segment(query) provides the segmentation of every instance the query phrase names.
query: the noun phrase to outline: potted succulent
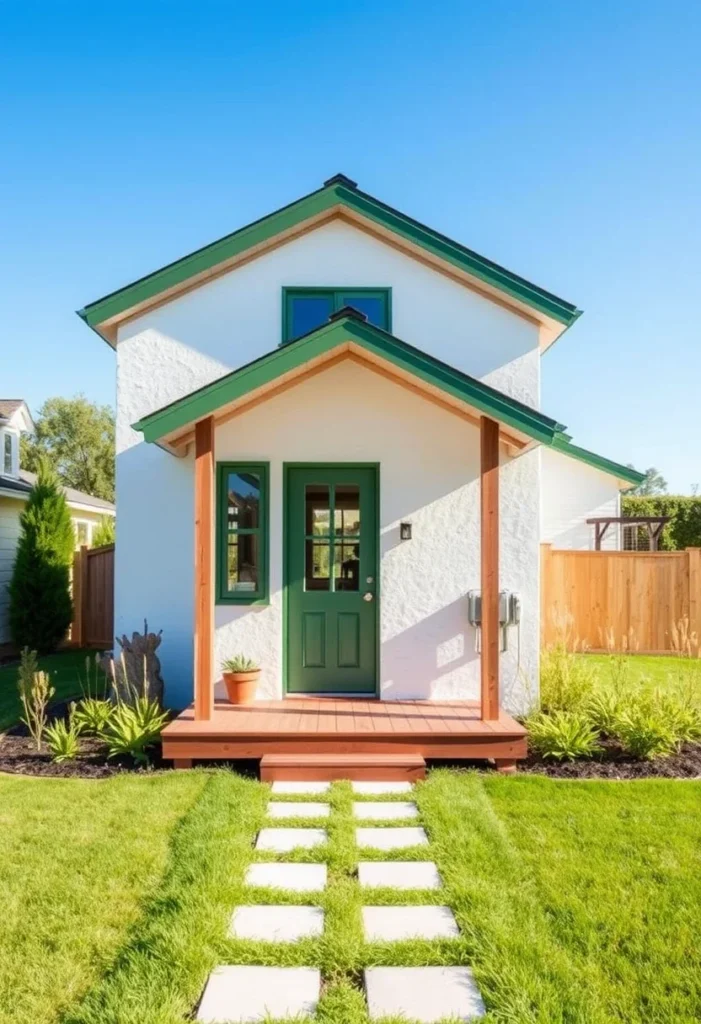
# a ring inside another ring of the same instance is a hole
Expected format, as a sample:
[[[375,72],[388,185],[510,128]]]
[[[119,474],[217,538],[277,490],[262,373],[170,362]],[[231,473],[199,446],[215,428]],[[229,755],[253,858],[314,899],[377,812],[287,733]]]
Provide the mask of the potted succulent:
[[[229,701],[233,704],[245,704],[253,702],[256,693],[257,685],[261,672],[260,666],[251,659],[239,654],[223,662],[222,667],[223,678],[226,688]]]

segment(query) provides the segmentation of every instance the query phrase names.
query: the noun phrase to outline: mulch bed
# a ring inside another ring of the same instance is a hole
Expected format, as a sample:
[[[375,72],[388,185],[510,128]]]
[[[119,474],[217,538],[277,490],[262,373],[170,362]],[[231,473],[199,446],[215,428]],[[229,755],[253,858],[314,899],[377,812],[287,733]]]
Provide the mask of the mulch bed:
[[[679,779],[701,778],[701,744],[687,744],[678,754],[652,761],[633,760],[623,752],[619,744],[612,740],[602,740],[604,752],[595,759],[561,763],[542,759],[532,751],[526,760],[519,762],[518,769],[519,773],[541,774],[552,778],[571,779],[591,779],[630,780],[650,778]]]
[[[170,762],[164,762],[160,756],[160,747],[154,747],[150,755],[149,766],[138,765],[128,756],[107,759],[107,746],[97,738],[81,736],[81,754],[75,759],[58,764],[53,762],[44,741],[41,753],[37,752],[34,742],[23,724],[17,724],[0,737],[0,772],[35,776],[92,779],[102,779],[125,773],[142,773],[170,767]],[[53,705],[48,711],[48,722],[67,717],[68,703]]]

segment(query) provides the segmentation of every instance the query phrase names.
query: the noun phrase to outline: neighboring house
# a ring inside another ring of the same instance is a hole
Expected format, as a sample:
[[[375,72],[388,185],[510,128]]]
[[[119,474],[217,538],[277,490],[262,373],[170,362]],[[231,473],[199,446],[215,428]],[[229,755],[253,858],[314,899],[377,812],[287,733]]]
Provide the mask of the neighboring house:
[[[341,174],[321,189],[87,306],[80,314],[117,352],[117,504],[121,524],[116,553],[116,633],[131,632],[144,620],[164,631],[162,660],[169,704],[181,707],[193,699],[193,659],[197,718],[211,715],[210,689],[225,658],[241,651],[263,665],[259,697],[321,692],[399,698],[476,698],[482,691],[483,709],[500,673],[502,702],[514,711],[524,707],[538,687],[540,541],[590,548],[586,517],[618,508],[618,490],[642,478],[631,470],[572,446],[562,424],[539,410],[542,353],[580,316],[576,307],[362,192]],[[501,658],[496,595],[500,588],[519,596]],[[486,610],[480,639],[468,593],[482,588]]]
[[[2,463],[0,467],[0,643],[10,642],[8,615],[8,587],[12,573],[20,530],[19,517],[36,478],[35,474],[19,468],[21,433],[34,433],[34,424],[26,403],[20,399],[0,399],[0,450],[2,454]],[[113,517],[115,513],[114,504],[70,488],[64,488],[76,535],[76,546],[90,545],[94,529],[105,515]]]

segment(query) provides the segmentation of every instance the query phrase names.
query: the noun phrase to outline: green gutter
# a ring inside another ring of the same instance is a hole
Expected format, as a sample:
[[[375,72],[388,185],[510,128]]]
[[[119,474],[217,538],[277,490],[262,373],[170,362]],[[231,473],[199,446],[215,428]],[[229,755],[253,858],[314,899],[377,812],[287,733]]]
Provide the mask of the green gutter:
[[[616,477],[633,485],[639,485],[645,478],[645,474],[601,456],[573,444],[562,436],[555,437],[551,446],[557,451],[576,459],[594,468]]]

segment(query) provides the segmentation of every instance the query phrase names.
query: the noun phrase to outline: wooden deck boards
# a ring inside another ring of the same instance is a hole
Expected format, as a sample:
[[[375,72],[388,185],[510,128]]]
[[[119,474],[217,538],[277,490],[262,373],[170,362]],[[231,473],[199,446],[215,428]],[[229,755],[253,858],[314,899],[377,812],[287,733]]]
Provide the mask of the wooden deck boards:
[[[317,753],[412,753],[435,759],[520,758],[526,755],[526,730],[503,710],[496,721],[482,722],[477,702],[443,701],[382,701],[305,697],[292,697],[284,700],[261,701],[245,706],[235,706],[217,700],[210,721],[195,721],[193,706],[189,707],[168,725],[163,733],[163,753],[166,758],[226,759],[259,758],[269,754]]]

